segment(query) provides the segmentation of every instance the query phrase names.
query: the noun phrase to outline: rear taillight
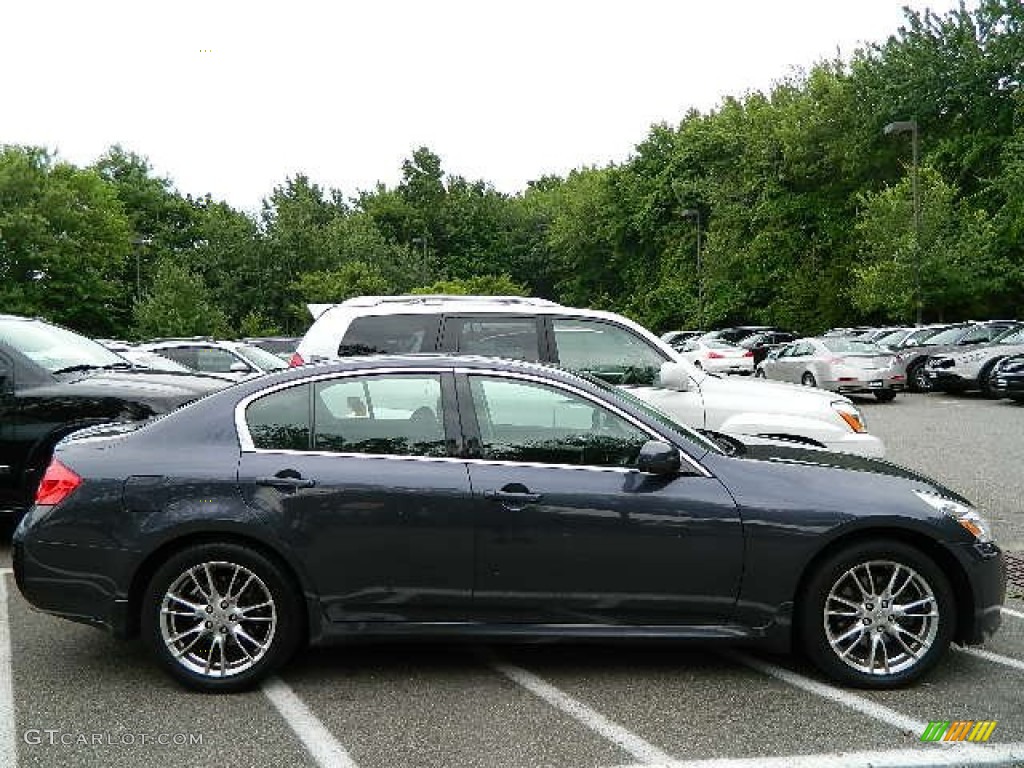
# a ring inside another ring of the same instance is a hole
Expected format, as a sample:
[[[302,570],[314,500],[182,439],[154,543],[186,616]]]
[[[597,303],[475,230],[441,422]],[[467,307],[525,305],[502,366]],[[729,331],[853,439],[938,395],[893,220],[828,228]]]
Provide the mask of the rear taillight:
[[[749,350],[748,350],[741,356],[745,358],[749,357],[753,357],[753,351]]]
[[[298,352],[294,352],[289,360],[289,367],[298,367],[303,366],[305,362]]]
[[[721,359],[725,356],[719,353],[714,351],[710,351],[707,355],[707,359]]]
[[[35,504],[40,505],[55,505],[61,503],[81,485],[82,481],[81,477],[57,460],[53,459],[40,482],[36,493]]]

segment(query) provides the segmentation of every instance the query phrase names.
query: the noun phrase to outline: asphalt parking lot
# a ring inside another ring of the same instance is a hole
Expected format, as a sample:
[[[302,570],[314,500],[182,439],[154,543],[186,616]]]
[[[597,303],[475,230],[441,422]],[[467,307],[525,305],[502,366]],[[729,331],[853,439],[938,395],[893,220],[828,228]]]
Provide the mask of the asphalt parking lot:
[[[261,690],[234,696],[205,696],[184,691],[154,666],[140,643],[120,643],[100,632],[34,612],[19,595],[9,572],[9,547],[0,554],[0,766],[359,766],[363,768],[449,766],[605,768],[647,765],[741,768],[747,766],[861,766],[1024,765],[1024,593],[1012,586],[1000,633],[984,649],[952,652],[933,674],[911,689],[874,694],[831,686],[798,658],[684,647],[547,645],[492,647],[461,645],[389,645],[308,650]],[[1024,406],[972,397],[905,394],[889,405],[862,401],[870,429],[886,441],[891,461],[932,474],[983,507],[1005,549],[1024,554]],[[988,744],[925,744],[919,737],[929,721],[998,721]]]

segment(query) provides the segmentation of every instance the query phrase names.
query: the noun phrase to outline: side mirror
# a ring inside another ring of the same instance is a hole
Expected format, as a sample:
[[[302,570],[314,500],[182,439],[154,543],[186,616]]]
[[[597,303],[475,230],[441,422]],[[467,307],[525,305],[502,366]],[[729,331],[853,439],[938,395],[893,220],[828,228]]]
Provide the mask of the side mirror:
[[[244,362],[240,361],[236,361],[229,366],[229,371],[233,373],[247,373],[252,372],[252,368]]]
[[[678,362],[670,362],[663,363],[660,369],[657,385],[666,389],[670,389],[678,391],[689,391],[692,386],[690,373],[686,365]]]
[[[680,469],[681,463],[678,449],[662,441],[651,440],[645,443],[641,448],[637,464],[639,471],[651,474],[662,475],[676,474]]]

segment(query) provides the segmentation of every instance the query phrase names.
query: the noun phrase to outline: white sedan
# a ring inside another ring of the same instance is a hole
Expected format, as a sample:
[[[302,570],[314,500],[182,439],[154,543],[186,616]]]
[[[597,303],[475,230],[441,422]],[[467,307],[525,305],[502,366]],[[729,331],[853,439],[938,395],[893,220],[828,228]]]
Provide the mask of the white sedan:
[[[754,372],[754,359],[752,351],[728,342],[714,339],[702,339],[698,338],[687,341],[680,352],[681,356],[696,367],[712,373],[719,373],[749,375]]]

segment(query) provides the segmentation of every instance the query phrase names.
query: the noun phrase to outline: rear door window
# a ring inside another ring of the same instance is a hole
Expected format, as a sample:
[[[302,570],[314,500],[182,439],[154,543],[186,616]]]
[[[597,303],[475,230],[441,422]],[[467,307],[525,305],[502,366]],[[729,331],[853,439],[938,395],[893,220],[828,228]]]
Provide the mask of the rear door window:
[[[309,385],[304,384],[273,392],[250,403],[246,409],[245,416],[247,426],[254,448],[266,450],[285,450],[308,451],[310,447],[310,426]]]
[[[313,403],[314,413],[313,448],[318,451],[383,455],[440,457],[447,455],[442,417],[442,402],[440,374],[397,375],[349,377],[315,383]]]
[[[356,317],[352,320],[339,346],[338,353],[339,357],[382,354],[413,354],[434,352],[440,323],[439,316],[424,314]]]
[[[531,361],[538,361],[540,357],[540,337],[537,318],[530,316],[501,316],[467,317],[449,316],[445,322],[445,347],[454,353]]]

